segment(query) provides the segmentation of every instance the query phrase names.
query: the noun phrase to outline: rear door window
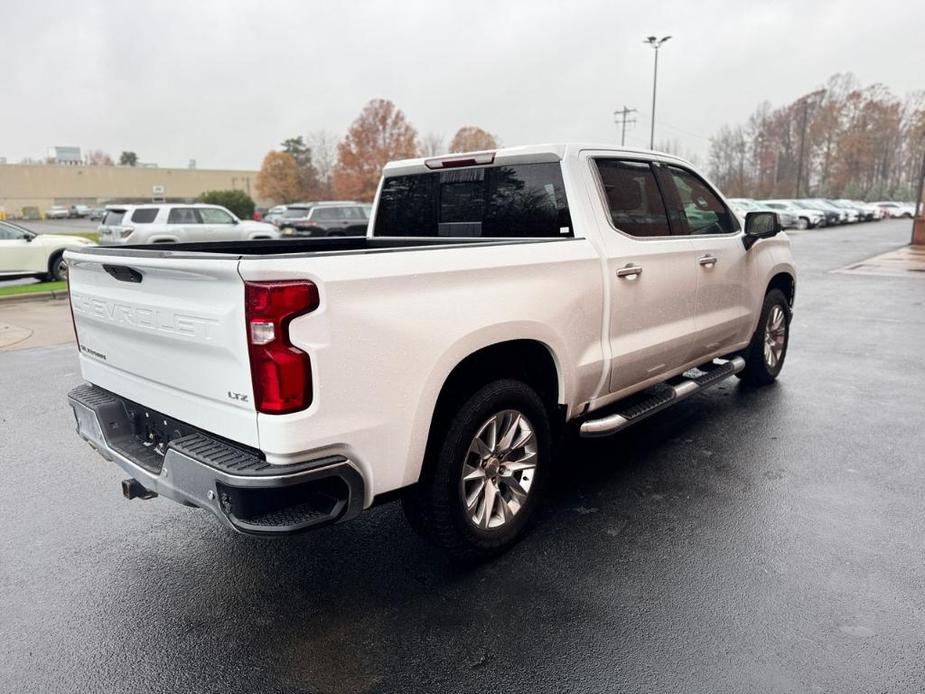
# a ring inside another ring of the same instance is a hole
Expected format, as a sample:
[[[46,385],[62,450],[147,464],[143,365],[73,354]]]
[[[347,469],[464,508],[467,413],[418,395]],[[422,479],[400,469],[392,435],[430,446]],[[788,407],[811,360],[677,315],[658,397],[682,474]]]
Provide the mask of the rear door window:
[[[170,224],[197,224],[201,223],[199,215],[195,208],[187,208],[177,207],[170,210],[167,223]]]
[[[611,159],[597,159],[596,163],[612,223],[615,228],[631,236],[640,237],[662,237],[672,235],[665,204],[654,173],[650,164],[646,162]]]
[[[140,223],[144,224],[153,223],[157,216],[158,212],[158,208],[141,208],[134,210],[131,217],[131,221],[135,223]]]
[[[537,163],[483,168],[464,168],[388,177],[384,180],[376,215],[374,232],[376,236],[452,237],[557,237],[572,236],[570,216],[559,163]]]

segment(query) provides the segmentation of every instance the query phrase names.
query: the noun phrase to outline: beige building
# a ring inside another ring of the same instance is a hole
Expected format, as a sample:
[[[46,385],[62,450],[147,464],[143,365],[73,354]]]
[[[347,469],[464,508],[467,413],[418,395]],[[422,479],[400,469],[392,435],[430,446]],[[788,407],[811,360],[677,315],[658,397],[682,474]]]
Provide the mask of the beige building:
[[[204,192],[212,190],[242,190],[256,199],[256,171],[215,170],[114,166],[82,166],[15,164],[0,164],[0,213],[5,212],[7,216],[20,216],[36,210],[42,214],[52,205],[64,205],[83,204],[94,207],[117,202],[185,201],[194,199]]]

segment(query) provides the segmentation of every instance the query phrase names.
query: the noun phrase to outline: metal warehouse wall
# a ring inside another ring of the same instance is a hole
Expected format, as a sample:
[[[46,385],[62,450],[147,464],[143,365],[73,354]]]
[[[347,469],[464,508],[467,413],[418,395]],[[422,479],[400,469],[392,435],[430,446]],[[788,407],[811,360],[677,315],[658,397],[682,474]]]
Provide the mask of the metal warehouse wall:
[[[43,212],[51,205],[87,204],[91,205],[104,204],[111,201],[151,201],[155,186],[163,186],[163,197],[172,200],[194,198],[208,190],[243,190],[256,199],[256,171],[156,168],[113,166],[83,166],[0,164],[0,207],[10,215],[18,214],[23,207],[36,207]]]

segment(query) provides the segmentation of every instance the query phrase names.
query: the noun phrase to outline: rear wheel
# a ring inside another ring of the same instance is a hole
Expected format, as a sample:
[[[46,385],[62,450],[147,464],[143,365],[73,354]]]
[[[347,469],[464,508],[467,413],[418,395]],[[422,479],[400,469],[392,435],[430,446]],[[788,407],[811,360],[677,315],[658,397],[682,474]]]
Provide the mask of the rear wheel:
[[[750,344],[743,354],[747,365],[738,375],[743,381],[755,385],[766,385],[772,383],[780,373],[786,356],[789,339],[789,330],[791,315],[790,308],[783,293],[777,289],[773,289],[766,294],[758,325]]]
[[[548,476],[551,460],[550,424],[544,404],[534,390],[520,381],[504,379],[486,385],[466,400],[451,419],[433,450],[433,458],[426,462],[422,479],[403,499],[404,509],[413,527],[458,560],[477,561],[486,559],[508,548],[522,536],[533,519]]]

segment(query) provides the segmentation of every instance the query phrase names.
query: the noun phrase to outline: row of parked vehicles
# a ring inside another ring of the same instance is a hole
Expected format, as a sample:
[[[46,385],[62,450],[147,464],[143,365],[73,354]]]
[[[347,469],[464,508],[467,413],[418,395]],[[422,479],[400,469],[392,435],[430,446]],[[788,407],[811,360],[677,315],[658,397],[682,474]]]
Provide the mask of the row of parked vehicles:
[[[105,245],[213,241],[263,240],[294,237],[360,236],[366,235],[369,218],[370,205],[352,201],[324,201],[300,203],[273,208],[260,220],[242,220],[224,207],[206,204],[152,204],[109,206],[99,228],[100,243]]]
[[[99,244],[104,246],[221,241],[253,241],[300,237],[362,236],[366,235],[371,205],[353,201],[323,201],[300,203],[272,208],[262,221],[241,219],[224,207],[210,204],[164,204],[112,205],[100,210],[79,209],[79,214],[70,214],[72,210],[86,206],[53,207],[46,211],[47,219],[85,218],[102,219],[98,229]],[[64,251],[96,244],[80,236],[69,234],[38,234],[12,222],[0,221],[0,280],[33,277],[44,280],[64,280],[67,276],[67,264],[64,260]]]
[[[86,205],[78,204],[69,206],[57,205],[49,207],[45,212],[45,219],[84,219],[97,220],[102,219],[107,209],[100,207],[91,207]]]
[[[746,198],[731,198],[730,202],[735,210],[742,215],[752,211],[767,210],[777,212],[782,226],[787,229],[810,229],[824,226],[881,220],[887,218],[912,217],[915,212],[915,204],[889,201],[867,203],[860,201],[844,199],[828,199],[816,198],[757,200]]]

